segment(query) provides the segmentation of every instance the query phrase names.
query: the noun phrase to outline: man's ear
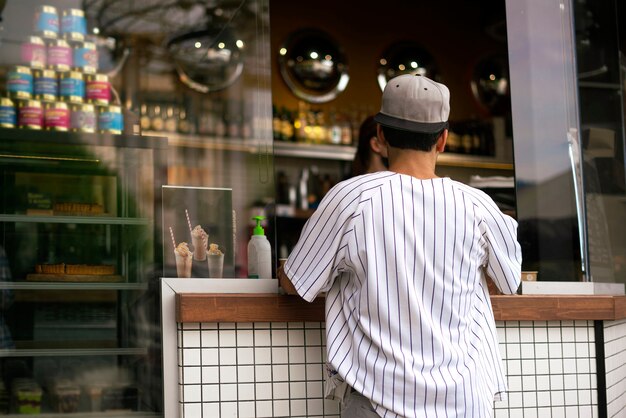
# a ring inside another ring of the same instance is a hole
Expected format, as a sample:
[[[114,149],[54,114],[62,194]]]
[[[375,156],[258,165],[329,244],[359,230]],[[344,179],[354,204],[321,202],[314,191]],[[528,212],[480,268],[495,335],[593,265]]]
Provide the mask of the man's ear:
[[[436,149],[438,153],[442,153],[444,151],[447,140],[448,134],[448,129],[444,129],[438,139],[436,145]]]
[[[371,149],[377,154],[382,155],[384,151],[385,152],[386,152],[386,148],[380,141],[377,137],[372,137],[369,142],[370,146]]]
[[[374,152],[379,153],[383,158],[388,158],[388,144],[384,136],[384,133],[382,129],[380,123],[377,126],[377,137],[372,137],[370,140],[370,146]]]

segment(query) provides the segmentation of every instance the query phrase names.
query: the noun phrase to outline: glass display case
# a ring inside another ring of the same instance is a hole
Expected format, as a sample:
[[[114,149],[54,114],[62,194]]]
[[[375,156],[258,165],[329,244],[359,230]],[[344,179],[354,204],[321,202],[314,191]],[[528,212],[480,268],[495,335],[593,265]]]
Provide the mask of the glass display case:
[[[0,243],[4,254],[0,287],[2,293],[0,367],[1,372],[0,413],[24,413],[31,411],[62,413],[124,410],[124,417],[161,410],[161,386],[157,278],[161,271],[158,198],[164,178],[166,139],[134,136],[0,129]]]

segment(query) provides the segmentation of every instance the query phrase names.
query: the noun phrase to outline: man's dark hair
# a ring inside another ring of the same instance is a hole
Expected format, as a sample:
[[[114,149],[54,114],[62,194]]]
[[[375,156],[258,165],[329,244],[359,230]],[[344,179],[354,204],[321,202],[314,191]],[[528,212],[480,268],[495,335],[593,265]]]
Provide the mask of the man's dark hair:
[[[388,143],[391,147],[403,149],[409,149],[429,152],[436,143],[439,137],[442,133],[443,129],[435,133],[424,133],[407,131],[381,125],[385,138]]]

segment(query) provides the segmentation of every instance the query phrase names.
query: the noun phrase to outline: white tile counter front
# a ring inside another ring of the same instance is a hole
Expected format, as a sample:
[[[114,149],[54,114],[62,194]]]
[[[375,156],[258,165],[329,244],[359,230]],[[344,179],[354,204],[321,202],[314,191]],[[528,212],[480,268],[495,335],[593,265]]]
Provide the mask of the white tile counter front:
[[[338,403],[323,399],[323,365],[325,357],[325,339],[324,322],[300,321],[295,316],[293,321],[279,322],[239,322],[185,321],[175,324],[174,334],[164,335],[164,346],[175,351],[176,374],[166,376],[166,387],[170,381],[176,388],[169,397],[168,411],[175,411],[176,416],[189,418],[238,417],[340,417]],[[532,417],[622,417],[626,411],[626,321],[573,320],[523,321],[497,321],[500,344],[509,386],[507,400],[493,404],[495,418]],[[171,311],[170,322],[177,315]],[[236,293],[243,293],[240,287]]]
[[[185,383],[184,378],[184,368],[181,360],[183,345],[179,336],[178,325],[176,321],[176,295],[183,293],[278,293],[277,280],[225,279],[195,279],[161,278],[162,339],[163,373],[164,382],[163,393],[164,416],[168,418],[183,417],[217,417],[230,415],[185,415],[183,391]]]

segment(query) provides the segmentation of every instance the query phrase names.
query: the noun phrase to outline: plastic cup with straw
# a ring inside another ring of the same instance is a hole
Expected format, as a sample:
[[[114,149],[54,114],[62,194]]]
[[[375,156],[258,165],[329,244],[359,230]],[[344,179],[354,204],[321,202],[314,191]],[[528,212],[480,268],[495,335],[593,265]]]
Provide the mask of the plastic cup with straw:
[[[192,228],[189,216],[187,209],[185,211],[188,225],[190,232],[194,255],[194,259],[198,261],[202,261],[206,260],[206,255],[208,240],[208,235],[199,224],[196,228]]]
[[[177,247],[173,232],[171,227],[169,228],[172,240],[176,262],[177,278],[191,278],[191,273],[193,258],[193,254],[188,250],[187,243],[181,242]]]

